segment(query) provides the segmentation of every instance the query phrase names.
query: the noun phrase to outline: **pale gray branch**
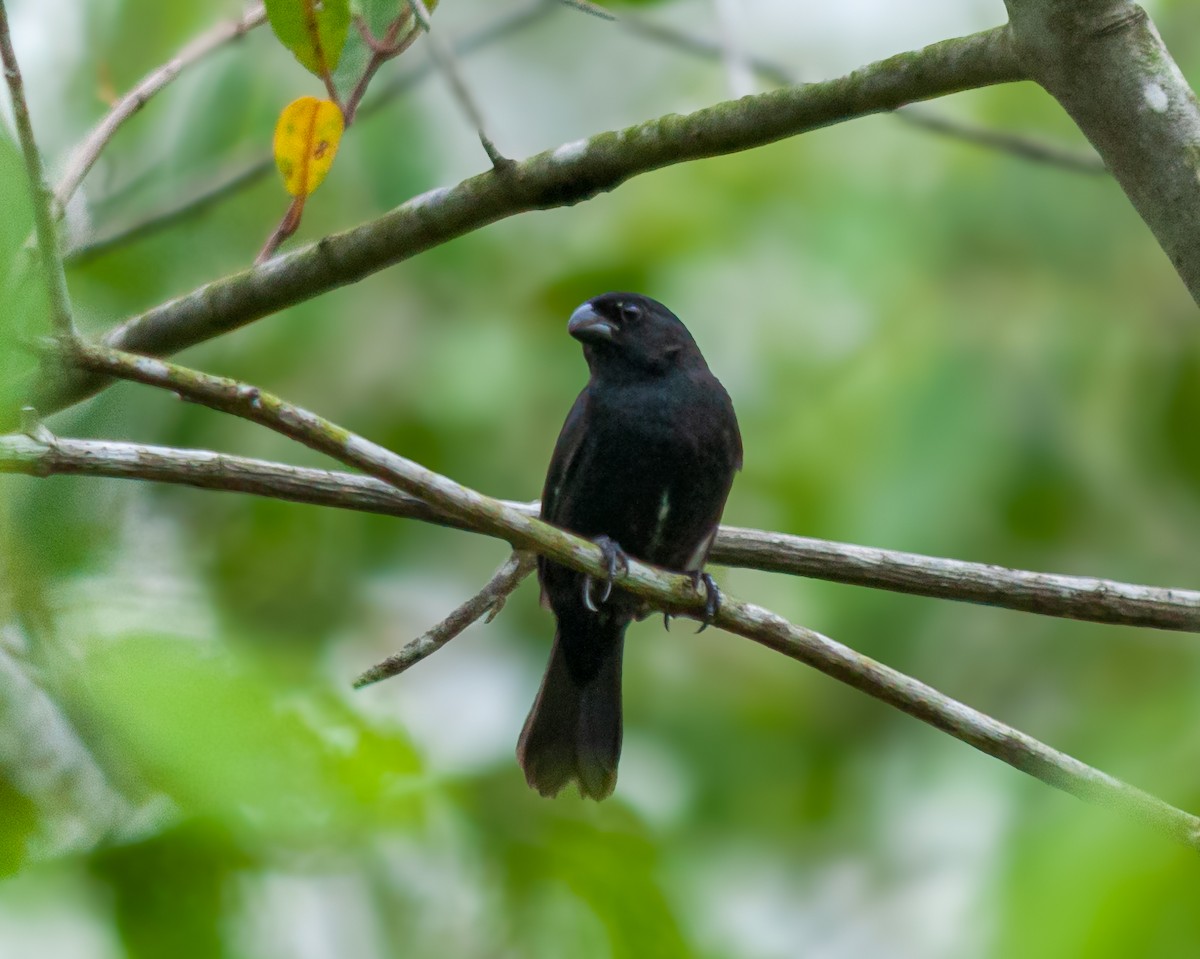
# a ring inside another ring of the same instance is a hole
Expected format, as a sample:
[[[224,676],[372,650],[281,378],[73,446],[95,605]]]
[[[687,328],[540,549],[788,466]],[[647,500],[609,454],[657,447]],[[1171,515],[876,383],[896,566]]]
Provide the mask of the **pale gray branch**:
[[[400,651],[362,673],[353,683],[354,688],[360,688],[398,675],[439,650],[475,622],[486,615],[488,623],[500,612],[507,598],[536,567],[536,554],[515,550],[479,593],[467,600],[433,628],[404,646]]]
[[[448,479],[319,417],[248,384],[212,376],[162,361],[95,345],[74,342],[68,360],[94,372],[138,382],[175,393],[191,401],[255,422],[389,483],[480,532],[506,540],[515,549],[532,551],[596,577],[607,573],[603,552],[593,544]],[[1200,850],[1200,819],[1157,798],[1058,751],[907,676],[811,630],[793,625],[770,612],[726,595],[714,622],[718,627],[753,640],[803,662],[941,730],[1057,788],[1146,822],[1176,841]],[[666,572],[632,559],[616,580],[620,587],[669,612],[694,616],[704,608],[706,596],[695,588],[690,577]]]
[[[990,605],[1025,612],[1099,623],[1200,633],[1200,591],[1136,585],[1111,580],[1027,571],[723,525],[709,559],[719,565],[801,576],[928,597]],[[478,525],[453,518],[379,480],[358,474],[300,467],[212,452],[104,441],[0,435],[0,471],[38,475],[84,475],[145,480],[212,490],[240,492],[297,502],[397,516],[478,532]],[[503,501],[506,507],[534,516],[539,504]]]
[[[1200,297],[1200,103],[1143,8],[1126,0],[1006,0],[1015,48],[1025,70],[1067,111],[1093,146],[1150,229],[1197,302]]]
[[[55,193],[57,212],[59,216],[91,168],[121,125],[141,110],[150,99],[170,83],[184,70],[227,43],[242,36],[266,20],[264,4],[254,3],[238,20],[218,24],[190,42],[172,59],[143,77],[130,91],[120,98],[71,153]]]

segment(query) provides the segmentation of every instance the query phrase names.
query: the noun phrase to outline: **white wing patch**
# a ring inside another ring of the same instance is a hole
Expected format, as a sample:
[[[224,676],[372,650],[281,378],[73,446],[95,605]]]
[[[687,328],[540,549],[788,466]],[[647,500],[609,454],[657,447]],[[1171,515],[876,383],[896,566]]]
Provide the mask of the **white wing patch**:
[[[717,532],[717,528],[715,526],[710,533],[703,539],[689,558],[687,563],[684,568],[684,572],[695,572],[701,569],[706,559]]]
[[[650,554],[654,553],[660,544],[661,538],[666,526],[666,521],[669,514],[670,505],[669,498],[669,489],[663,491],[656,517],[656,524],[649,544],[646,551]]]

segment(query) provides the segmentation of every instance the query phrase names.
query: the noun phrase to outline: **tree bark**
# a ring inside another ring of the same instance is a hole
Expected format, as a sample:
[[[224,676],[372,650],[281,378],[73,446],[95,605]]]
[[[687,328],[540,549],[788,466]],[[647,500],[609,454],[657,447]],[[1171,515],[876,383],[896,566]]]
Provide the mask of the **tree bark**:
[[[1024,70],[1059,102],[1091,142],[1173,264],[1194,299],[1200,304],[1200,137],[1200,103],[1143,8],[1123,0],[1006,0],[1015,50]]]

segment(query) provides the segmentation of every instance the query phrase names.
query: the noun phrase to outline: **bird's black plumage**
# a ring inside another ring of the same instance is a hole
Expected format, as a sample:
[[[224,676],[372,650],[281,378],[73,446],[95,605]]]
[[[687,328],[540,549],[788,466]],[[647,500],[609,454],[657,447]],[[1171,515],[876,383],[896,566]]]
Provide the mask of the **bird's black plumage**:
[[[589,538],[607,537],[631,556],[680,572],[701,571],[742,456],[740,432],[729,396],[710,370],[688,330],[665,306],[644,296],[611,292],[588,301],[573,313],[567,330],[582,343],[591,376],[568,415],[551,458],[540,513],[547,521]],[[621,665],[625,628],[639,613],[640,601],[617,589],[603,604],[585,602],[585,576],[544,559],[538,563],[544,601],[556,615],[557,629],[548,667],[518,744],[518,756],[529,784],[543,795],[553,795],[574,779],[583,795],[602,800],[614,790],[621,743]]]

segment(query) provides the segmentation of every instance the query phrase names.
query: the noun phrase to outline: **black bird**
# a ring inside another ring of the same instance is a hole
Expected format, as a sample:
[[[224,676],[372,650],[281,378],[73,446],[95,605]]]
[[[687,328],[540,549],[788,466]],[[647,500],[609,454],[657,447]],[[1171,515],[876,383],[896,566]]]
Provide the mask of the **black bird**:
[[[710,370],[688,330],[669,309],[648,297],[629,293],[606,293],[583,304],[569,318],[568,333],[582,343],[591,376],[567,417],[551,458],[541,504],[542,519],[598,542],[609,556],[610,581],[604,585],[542,557],[538,569],[543,601],[555,613],[557,628],[548,667],[516,749],[529,786],[550,797],[574,779],[582,796],[603,800],[614,790],[622,738],[621,676],[624,635],[629,622],[643,614],[641,601],[629,593],[611,589],[611,578],[624,553],[671,570],[694,574],[697,585],[736,471],[743,465],[740,433],[730,397]],[[715,586],[704,576],[710,602],[716,599]]]

